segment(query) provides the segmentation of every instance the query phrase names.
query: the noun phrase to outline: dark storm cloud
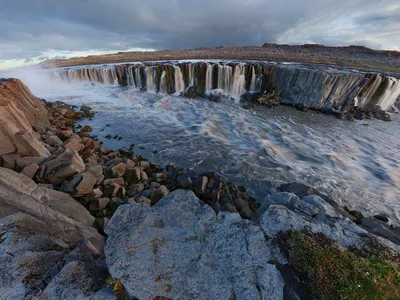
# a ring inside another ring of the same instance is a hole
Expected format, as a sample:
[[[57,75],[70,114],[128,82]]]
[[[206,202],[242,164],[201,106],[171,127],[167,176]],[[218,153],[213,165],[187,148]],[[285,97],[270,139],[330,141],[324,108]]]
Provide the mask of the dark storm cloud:
[[[159,49],[176,49],[226,45],[260,45],[265,42],[305,43],[310,42],[329,44],[355,44],[359,43],[377,48],[399,46],[400,6],[397,0],[325,0],[321,1],[309,0],[289,0],[285,1],[259,0],[190,0],[151,0],[145,1],[107,0],[66,0],[62,1],[46,0],[0,0],[0,59],[30,58],[46,55],[46,51],[109,50],[119,51],[135,47]]]

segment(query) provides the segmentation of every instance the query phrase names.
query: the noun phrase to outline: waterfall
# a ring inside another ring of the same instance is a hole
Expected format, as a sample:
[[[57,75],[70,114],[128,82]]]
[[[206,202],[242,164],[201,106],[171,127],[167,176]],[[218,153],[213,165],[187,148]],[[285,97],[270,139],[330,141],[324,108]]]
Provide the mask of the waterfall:
[[[249,91],[255,91],[256,89],[256,75],[254,66],[251,66],[252,75],[251,76],[251,81],[249,89]]]
[[[135,68],[135,80],[136,86],[137,88],[141,88],[143,87],[141,75],[140,70],[141,70],[141,66],[137,66],[139,67]]]
[[[153,68],[151,67],[146,67],[145,69],[146,79],[146,83],[147,91],[150,92],[154,92],[156,91],[154,83]]]
[[[225,94],[229,94],[229,92],[231,84],[232,71],[232,67],[231,66],[223,65],[218,65],[218,89],[219,89],[223,90]]]
[[[126,70],[127,82],[128,86],[131,86],[135,88],[136,87],[134,77],[134,71],[133,73],[134,66],[128,66],[128,68]]]
[[[166,71],[163,71],[161,76],[160,83],[160,91],[158,92],[166,94],[168,91],[166,79]]]
[[[190,63],[189,66],[189,84],[190,86],[194,86],[194,72],[195,64]]]
[[[231,96],[236,99],[245,91],[245,83],[246,85],[245,76],[245,67],[242,65],[236,65],[234,69],[234,71],[232,83],[230,87],[229,94]]]
[[[212,65],[209,63],[207,63],[206,76],[206,81],[205,90],[208,91],[212,90],[213,86],[213,65]]]
[[[355,98],[355,103],[357,106],[366,107],[372,108],[373,106],[378,105],[384,110],[388,110],[395,102],[400,95],[400,80],[390,76],[384,77],[380,75],[372,76],[360,91]]]
[[[106,66],[102,66],[101,69],[101,73],[102,83],[106,85],[114,85],[118,84],[118,79],[115,67],[111,66],[111,67]]]
[[[179,94],[181,92],[185,90],[185,86],[183,78],[182,72],[179,66],[174,66],[174,73],[175,89],[175,93]]]

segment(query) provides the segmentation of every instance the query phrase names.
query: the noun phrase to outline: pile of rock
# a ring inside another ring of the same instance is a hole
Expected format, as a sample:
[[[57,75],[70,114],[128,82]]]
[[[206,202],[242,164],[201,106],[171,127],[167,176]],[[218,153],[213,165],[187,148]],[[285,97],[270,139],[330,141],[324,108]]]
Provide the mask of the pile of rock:
[[[389,114],[383,110],[380,106],[376,106],[371,109],[354,106],[355,107],[351,107],[345,112],[347,120],[351,120],[358,119],[356,120],[371,119],[373,118],[385,121],[391,121],[391,118]]]
[[[264,105],[268,107],[269,108],[274,108],[280,105],[282,100],[280,93],[274,88],[272,88],[267,91],[265,91],[262,93],[256,93],[252,92],[243,94],[241,97],[241,101],[243,101],[251,103],[256,103]]]

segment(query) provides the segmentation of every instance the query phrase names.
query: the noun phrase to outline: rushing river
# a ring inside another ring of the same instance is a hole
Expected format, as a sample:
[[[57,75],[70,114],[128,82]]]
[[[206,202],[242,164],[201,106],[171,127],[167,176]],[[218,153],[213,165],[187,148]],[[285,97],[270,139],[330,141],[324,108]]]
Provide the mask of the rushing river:
[[[315,112],[303,112],[284,106],[271,110],[258,106],[254,112],[244,109],[239,104],[227,99],[218,104],[202,99],[191,100],[179,97],[147,93],[120,87],[106,87],[100,84],[48,82],[22,78],[36,95],[50,101],[60,100],[75,105],[89,105],[97,112],[90,124],[93,128],[93,134],[98,135],[107,148],[120,149],[135,144],[135,153],[140,154],[155,163],[179,166],[198,174],[207,171],[215,171],[238,185],[244,185],[257,197],[263,197],[269,190],[271,181],[297,181],[311,185],[352,209],[360,210],[368,215],[382,213],[387,214],[395,223],[400,224],[400,115],[392,115],[393,122],[388,123],[376,120],[350,122]],[[121,141],[104,139],[107,135],[124,137]]]

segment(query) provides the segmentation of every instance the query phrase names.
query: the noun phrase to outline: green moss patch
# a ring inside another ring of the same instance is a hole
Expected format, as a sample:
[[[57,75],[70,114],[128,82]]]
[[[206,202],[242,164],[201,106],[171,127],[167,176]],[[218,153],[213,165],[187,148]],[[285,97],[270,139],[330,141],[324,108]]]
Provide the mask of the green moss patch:
[[[373,300],[380,299],[400,299],[400,268],[396,263],[371,256],[372,257],[363,257],[347,250],[340,250],[329,241],[326,237],[319,235],[310,236],[297,231],[292,231],[281,235],[276,239],[287,256],[289,265],[298,276],[306,285],[311,295],[316,299],[369,299]]]

